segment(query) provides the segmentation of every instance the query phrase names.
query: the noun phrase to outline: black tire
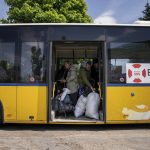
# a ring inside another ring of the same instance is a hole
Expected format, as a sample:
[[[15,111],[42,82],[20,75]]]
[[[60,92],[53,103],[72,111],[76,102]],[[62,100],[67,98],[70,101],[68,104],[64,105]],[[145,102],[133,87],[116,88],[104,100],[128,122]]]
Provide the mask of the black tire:
[[[4,111],[2,102],[0,100],[0,125],[4,124]]]

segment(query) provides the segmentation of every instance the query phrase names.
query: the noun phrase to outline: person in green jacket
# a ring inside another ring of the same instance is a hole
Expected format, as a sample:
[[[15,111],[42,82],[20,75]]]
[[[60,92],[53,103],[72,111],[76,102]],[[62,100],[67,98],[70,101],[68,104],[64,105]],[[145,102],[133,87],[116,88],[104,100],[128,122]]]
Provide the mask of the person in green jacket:
[[[81,65],[81,67],[79,71],[78,80],[81,88],[82,87],[86,87],[86,86],[90,88],[91,88],[92,91],[94,91],[94,88],[92,86],[90,82],[91,76],[91,62],[89,61],[87,62],[83,62]]]

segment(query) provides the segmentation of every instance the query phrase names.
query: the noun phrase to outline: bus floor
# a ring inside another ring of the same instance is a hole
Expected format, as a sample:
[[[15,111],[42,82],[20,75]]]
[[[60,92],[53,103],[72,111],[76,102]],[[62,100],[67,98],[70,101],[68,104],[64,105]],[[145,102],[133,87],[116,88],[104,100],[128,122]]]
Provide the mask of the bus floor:
[[[57,116],[54,120],[54,121],[59,122],[97,122],[102,120],[98,119],[100,120],[93,119],[83,116],[77,118],[74,116],[66,116],[68,117],[62,116]]]

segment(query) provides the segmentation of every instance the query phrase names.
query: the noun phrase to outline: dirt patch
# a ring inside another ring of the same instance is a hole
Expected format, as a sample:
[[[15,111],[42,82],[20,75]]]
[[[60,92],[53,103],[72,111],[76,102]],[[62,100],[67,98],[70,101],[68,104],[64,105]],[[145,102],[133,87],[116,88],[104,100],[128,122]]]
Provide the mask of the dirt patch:
[[[119,125],[99,126],[77,126],[51,125],[47,126],[43,125],[15,125],[10,124],[4,126],[0,128],[0,150],[104,150],[108,149],[115,150],[149,150],[150,144],[150,129],[149,125],[127,125],[123,126]]]

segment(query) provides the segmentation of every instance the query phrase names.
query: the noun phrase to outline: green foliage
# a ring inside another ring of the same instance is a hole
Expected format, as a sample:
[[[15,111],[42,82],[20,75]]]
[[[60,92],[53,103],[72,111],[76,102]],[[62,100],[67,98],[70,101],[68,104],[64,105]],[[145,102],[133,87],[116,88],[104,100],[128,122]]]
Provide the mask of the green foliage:
[[[147,2],[145,6],[145,10],[143,12],[143,17],[138,19],[141,19],[139,20],[150,21],[150,4]]]
[[[86,4],[84,0],[5,0],[6,4],[9,6],[8,17],[6,20],[2,19],[1,22],[5,23],[9,22],[10,23],[31,23],[44,22],[51,23],[49,22],[58,23],[85,23],[92,22],[92,18],[87,15],[87,8]]]

